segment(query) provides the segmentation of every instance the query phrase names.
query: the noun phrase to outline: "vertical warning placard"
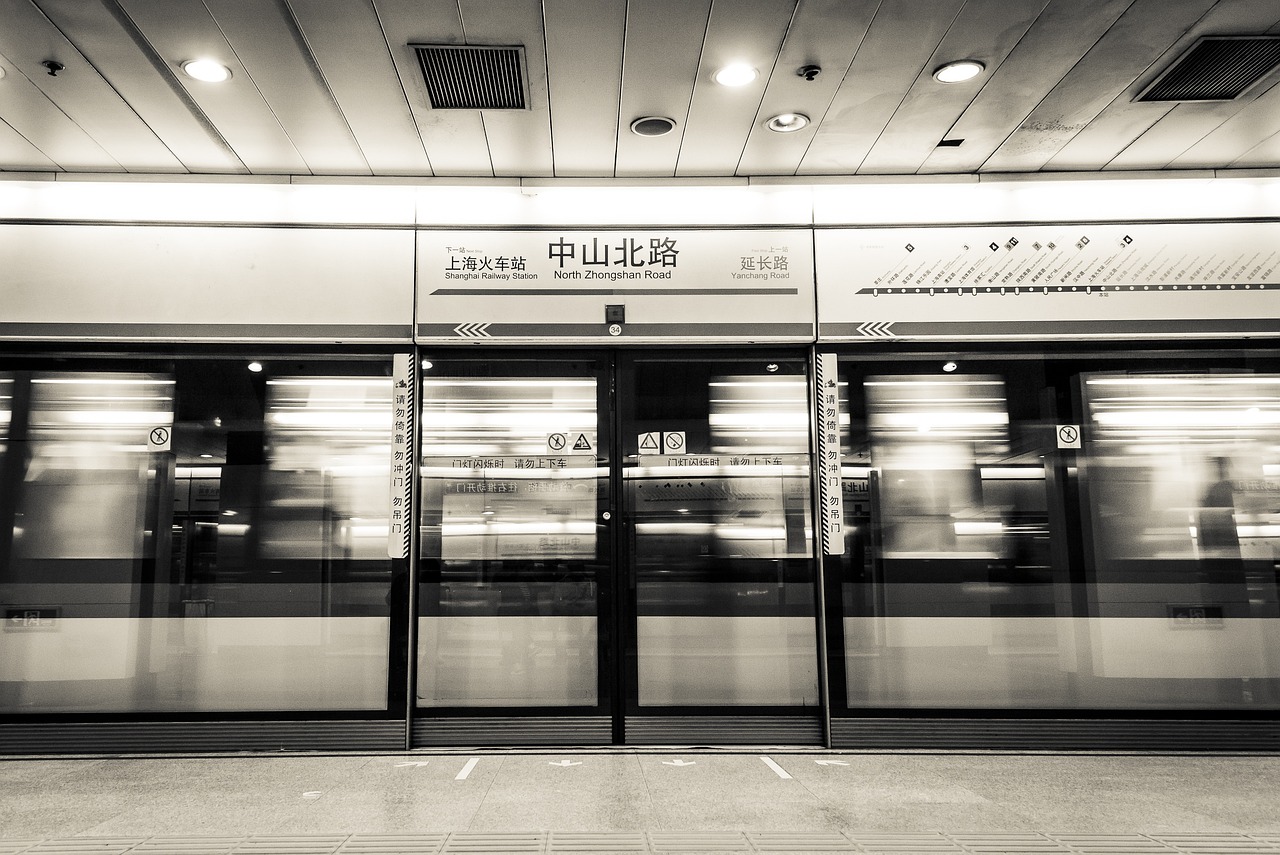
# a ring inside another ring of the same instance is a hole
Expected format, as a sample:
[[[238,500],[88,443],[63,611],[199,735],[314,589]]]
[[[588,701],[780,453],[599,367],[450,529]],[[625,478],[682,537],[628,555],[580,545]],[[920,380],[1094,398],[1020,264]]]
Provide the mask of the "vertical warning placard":
[[[841,470],[842,464],[840,426],[840,402],[838,378],[838,360],[835,354],[818,354],[815,374],[819,473],[819,494],[821,525],[821,548],[825,555],[841,555],[845,552],[843,499],[841,489]]]
[[[413,355],[397,353],[393,355],[392,398],[392,425],[389,498],[388,556],[392,558],[407,558],[410,552],[411,530],[411,502],[413,467],[414,402],[416,383],[416,366]]]

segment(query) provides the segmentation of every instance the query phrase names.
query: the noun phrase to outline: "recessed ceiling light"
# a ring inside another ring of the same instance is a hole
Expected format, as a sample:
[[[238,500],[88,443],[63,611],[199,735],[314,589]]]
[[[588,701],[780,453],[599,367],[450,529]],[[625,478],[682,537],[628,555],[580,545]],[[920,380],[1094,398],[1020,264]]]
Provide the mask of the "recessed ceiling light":
[[[758,75],[758,71],[753,67],[745,63],[732,63],[716,71],[713,76],[714,80],[721,85],[729,87],[739,87],[744,86],[754,81]]]
[[[783,113],[768,119],[767,126],[770,130],[782,133],[788,133],[800,130],[808,125],[810,120],[807,116],[797,113]]]
[[[664,135],[672,131],[675,125],[674,120],[664,117],[648,116],[638,118],[631,123],[630,128],[632,132],[640,136],[655,137]]]
[[[252,362],[248,363],[247,367],[250,372],[256,373],[260,373],[263,369],[263,364],[257,361]]]
[[[5,69],[1,66],[0,67],[0,78],[4,77],[6,73]]]
[[[181,66],[184,72],[189,76],[195,79],[206,82],[224,82],[232,76],[231,70],[226,66],[212,59],[198,59],[183,62]]]
[[[958,83],[972,79],[984,71],[985,66],[981,61],[967,59],[948,63],[936,69],[933,73],[935,79],[943,83]]]

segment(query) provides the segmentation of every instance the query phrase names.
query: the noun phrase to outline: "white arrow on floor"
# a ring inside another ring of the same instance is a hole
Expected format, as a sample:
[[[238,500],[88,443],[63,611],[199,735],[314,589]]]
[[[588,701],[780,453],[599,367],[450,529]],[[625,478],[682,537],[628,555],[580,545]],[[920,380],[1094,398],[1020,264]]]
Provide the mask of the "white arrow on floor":
[[[847,762],[838,760],[816,760],[815,763],[819,765],[825,765],[846,766],[851,765]]]
[[[424,767],[429,765],[429,761],[412,761],[395,764],[397,768],[406,767]]]
[[[663,765],[668,765],[680,767],[695,765],[697,761],[685,761],[682,759],[677,759],[673,761],[663,761]]]
[[[555,766],[566,767],[580,765],[582,763],[578,761],[562,760],[557,762],[549,762],[549,765]]]

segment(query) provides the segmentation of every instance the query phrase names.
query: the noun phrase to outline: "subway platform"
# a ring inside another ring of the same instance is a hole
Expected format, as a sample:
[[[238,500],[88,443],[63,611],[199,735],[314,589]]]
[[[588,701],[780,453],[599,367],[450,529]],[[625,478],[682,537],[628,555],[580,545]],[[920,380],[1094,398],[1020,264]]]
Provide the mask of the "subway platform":
[[[1120,853],[1280,853],[1280,755],[996,754],[857,753],[783,750],[633,750],[485,751],[436,753],[0,758],[0,855],[175,854],[188,855],[386,855],[390,853],[634,853],[1057,853],[1077,855]]]

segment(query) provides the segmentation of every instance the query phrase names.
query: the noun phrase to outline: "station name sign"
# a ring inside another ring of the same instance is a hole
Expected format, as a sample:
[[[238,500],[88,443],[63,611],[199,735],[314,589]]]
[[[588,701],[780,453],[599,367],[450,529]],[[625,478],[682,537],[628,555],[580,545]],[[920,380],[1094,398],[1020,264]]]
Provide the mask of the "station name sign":
[[[500,339],[600,340],[621,337],[639,340],[809,340],[813,331],[813,251],[810,231],[793,229],[679,229],[635,227],[614,229],[423,231],[418,234],[417,277],[420,286],[417,319],[419,340]],[[606,307],[621,312],[622,320],[606,315]]]

